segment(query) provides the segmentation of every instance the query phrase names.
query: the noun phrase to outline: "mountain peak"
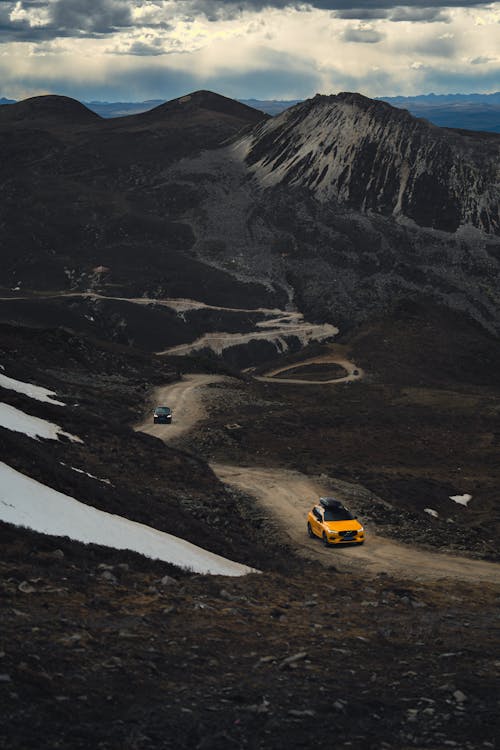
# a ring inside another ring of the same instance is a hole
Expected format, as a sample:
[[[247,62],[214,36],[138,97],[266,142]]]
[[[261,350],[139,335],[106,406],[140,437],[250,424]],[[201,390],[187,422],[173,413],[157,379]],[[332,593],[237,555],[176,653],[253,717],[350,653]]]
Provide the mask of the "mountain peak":
[[[246,143],[246,161],[264,187],[280,184],[307,189],[322,202],[332,201],[360,211],[373,211],[382,215],[411,219],[418,225],[454,232],[462,225],[469,224],[490,233],[500,234],[499,192],[496,175],[500,164],[500,135],[473,132],[465,133],[440,128],[386,103],[349,92],[329,96],[318,95],[289,109],[271,120],[258,126]]]
[[[36,121],[48,125],[54,125],[59,123],[81,125],[92,123],[101,119],[97,114],[78,101],[69,97],[58,95],[42,95],[33,97],[0,108],[0,122],[22,122],[29,125]]]
[[[166,114],[170,115],[174,113],[184,114],[204,111],[208,113],[215,113],[230,118],[235,118],[247,124],[255,124],[269,117],[259,110],[232,99],[208,90],[199,90],[167,102],[156,107],[142,116],[155,119]]]

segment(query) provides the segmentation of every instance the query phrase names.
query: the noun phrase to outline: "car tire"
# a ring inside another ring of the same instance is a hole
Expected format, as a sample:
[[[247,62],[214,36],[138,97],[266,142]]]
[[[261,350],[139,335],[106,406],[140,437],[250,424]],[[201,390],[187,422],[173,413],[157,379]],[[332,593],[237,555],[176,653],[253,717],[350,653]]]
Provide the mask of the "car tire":
[[[307,531],[308,535],[310,538],[314,538],[314,534],[311,527],[310,523],[308,521],[307,526]]]
[[[323,532],[322,539],[323,545],[326,547],[330,547],[330,544],[328,540],[327,536],[325,532]]]

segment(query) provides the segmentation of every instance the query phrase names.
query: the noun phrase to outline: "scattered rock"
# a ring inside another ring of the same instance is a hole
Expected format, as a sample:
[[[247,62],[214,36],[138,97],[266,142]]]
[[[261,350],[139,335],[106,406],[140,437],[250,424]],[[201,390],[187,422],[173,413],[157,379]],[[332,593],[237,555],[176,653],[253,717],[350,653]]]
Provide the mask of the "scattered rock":
[[[141,638],[141,635],[125,630],[120,630],[118,634],[119,639],[120,638],[127,639],[134,639]]]
[[[167,575],[166,575],[161,578],[160,583],[163,586],[178,586],[179,582],[174,577]]]
[[[100,575],[101,578],[111,583],[116,583],[118,582],[116,577],[109,569],[105,569]]]
[[[288,668],[292,668],[296,667],[299,662],[307,658],[307,652],[300,652],[286,658],[280,663],[279,668],[281,669]]]
[[[219,596],[224,599],[230,601],[234,601],[238,600],[239,597],[235,596],[225,589],[221,589],[219,593]]]
[[[244,707],[244,710],[251,713],[260,714],[265,714],[269,712],[269,702],[265,697],[260,704],[255,704]]]
[[[289,716],[300,718],[303,717],[313,717],[317,714],[316,713],[315,711],[311,709],[307,709],[301,710],[292,709],[287,712]]]
[[[20,591],[23,593],[28,594],[33,593],[37,590],[27,581],[23,581],[23,582],[19,584],[18,589]]]
[[[265,656],[260,658],[256,664],[254,665],[254,669],[258,668],[263,665],[266,664],[276,661],[276,657],[272,656]]]

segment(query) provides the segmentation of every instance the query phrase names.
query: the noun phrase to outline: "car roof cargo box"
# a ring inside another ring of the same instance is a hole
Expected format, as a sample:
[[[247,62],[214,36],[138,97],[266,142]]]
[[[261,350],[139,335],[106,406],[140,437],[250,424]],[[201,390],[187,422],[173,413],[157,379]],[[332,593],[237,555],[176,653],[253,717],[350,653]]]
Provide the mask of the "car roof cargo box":
[[[320,497],[320,503],[324,509],[331,509],[335,508],[336,509],[344,507],[341,501],[331,497]]]

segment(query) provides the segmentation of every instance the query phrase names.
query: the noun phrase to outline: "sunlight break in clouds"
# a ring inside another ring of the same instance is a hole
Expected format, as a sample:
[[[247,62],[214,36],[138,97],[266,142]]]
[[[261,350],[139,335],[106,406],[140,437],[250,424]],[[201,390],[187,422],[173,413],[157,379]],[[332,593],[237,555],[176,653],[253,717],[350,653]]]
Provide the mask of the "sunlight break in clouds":
[[[344,0],[318,0],[310,4],[287,4],[286,0],[229,2],[221,0],[155,0],[151,3],[128,0],[42,0],[36,2],[0,0],[0,73],[2,77],[2,96],[19,98],[46,92],[70,95],[85,101],[94,99],[117,100],[168,99],[199,88],[208,88],[236,98],[304,98],[318,93],[335,93],[341,90],[357,90],[369,96],[410,95],[421,93],[488,92],[498,90],[500,77],[500,55],[497,50],[500,27],[500,3],[484,4],[459,0],[454,3],[422,2],[399,6],[384,0],[365,0],[353,7]]]

